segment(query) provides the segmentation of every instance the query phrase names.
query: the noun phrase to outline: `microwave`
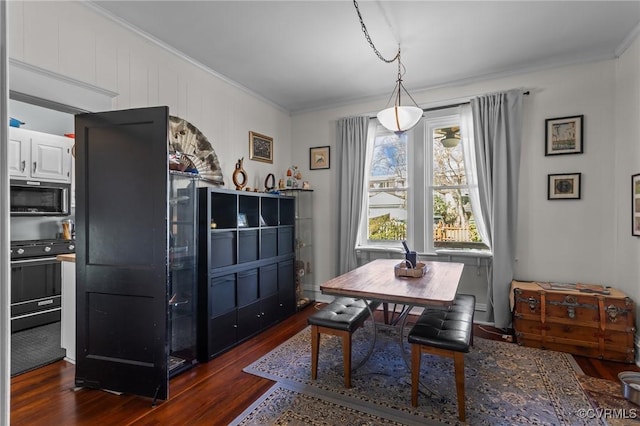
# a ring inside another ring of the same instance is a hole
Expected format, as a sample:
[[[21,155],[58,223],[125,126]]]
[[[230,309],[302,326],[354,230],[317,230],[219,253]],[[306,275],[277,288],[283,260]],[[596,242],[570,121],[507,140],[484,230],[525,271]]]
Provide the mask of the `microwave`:
[[[70,214],[70,201],[71,185],[67,183],[59,183],[24,180],[10,180],[10,214],[13,216],[66,216]]]

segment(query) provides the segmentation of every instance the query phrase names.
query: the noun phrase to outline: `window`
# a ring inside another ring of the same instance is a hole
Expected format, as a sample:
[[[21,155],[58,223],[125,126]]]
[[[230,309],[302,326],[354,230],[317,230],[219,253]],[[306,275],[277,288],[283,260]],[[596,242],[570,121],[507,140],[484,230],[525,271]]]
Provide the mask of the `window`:
[[[367,232],[366,240],[370,242],[397,242],[407,239],[407,200],[408,184],[407,161],[407,135],[398,136],[379,125],[378,125],[370,148],[367,190]]]
[[[367,163],[365,200],[360,237],[360,245],[383,245],[397,246],[405,239],[416,251],[431,252],[439,248],[486,248],[479,236],[472,213],[460,131],[461,118],[457,108],[427,112],[418,126],[400,137],[378,125],[372,125],[370,129],[369,150]]]

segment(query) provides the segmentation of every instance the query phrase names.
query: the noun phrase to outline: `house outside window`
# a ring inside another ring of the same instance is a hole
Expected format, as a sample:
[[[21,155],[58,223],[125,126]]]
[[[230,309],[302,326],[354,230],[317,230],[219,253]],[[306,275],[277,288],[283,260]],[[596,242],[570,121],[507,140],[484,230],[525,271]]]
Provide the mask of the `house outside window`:
[[[398,136],[379,125],[376,128],[376,133],[372,143],[369,166],[367,176],[367,213],[366,240],[370,242],[385,243],[404,241],[407,237],[407,208],[408,190],[407,155],[407,135]]]
[[[379,125],[370,126],[369,150],[366,174],[365,202],[360,230],[360,246],[399,246],[404,239],[417,251],[431,253],[439,249],[486,249],[477,231],[471,207],[460,132],[460,115],[457,108],[426,112],[418,126],[402,135],[398,136]]]

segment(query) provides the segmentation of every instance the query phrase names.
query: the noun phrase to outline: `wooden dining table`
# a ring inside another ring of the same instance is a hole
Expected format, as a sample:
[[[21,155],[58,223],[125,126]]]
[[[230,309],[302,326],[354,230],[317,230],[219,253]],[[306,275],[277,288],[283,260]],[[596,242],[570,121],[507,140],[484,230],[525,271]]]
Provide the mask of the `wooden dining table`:
[[[377,259],[330,280],[321,285],[320,289],[323,294],[335,296],[341,296],[373,301],[423,307],[436,305],[449,306],[454,300],[460,281],[464,265],[460,263],[450,262],[425,262],[426,273],[420,277],[410,277],[396,276],[394,269],[402,260],[396,259]]]
[[[369,309],[374,330],[370,346],[365,356],[351,371],[355,371],[365,364],[372,354],[376,343],[377,329],[381,327],[395,327],[399,325],[399,340],[402,356],[409,372],[410,365],[403,348],[405,325],[410,312],[414,307],[443,306],[450,306],[454,301],[465,264],[452,262],[424,262],[426,273],[420,277],[410,277],[396,276],[395,267],[402,261],[398,259],[377,259],[359,267],[326,282],[320,286],[321,293],[328,295],[347,297],[365,300]],[[381,302],[384,307],[384,324],[378,324],[373,315],[370,302]],[[399,304],[403,306],[402,310],[396,320],[388,321],[388,304],[394,304],[393,314],[395,314],[395,305]],[[433,390],[426,387],[431,393],[436,394]]]

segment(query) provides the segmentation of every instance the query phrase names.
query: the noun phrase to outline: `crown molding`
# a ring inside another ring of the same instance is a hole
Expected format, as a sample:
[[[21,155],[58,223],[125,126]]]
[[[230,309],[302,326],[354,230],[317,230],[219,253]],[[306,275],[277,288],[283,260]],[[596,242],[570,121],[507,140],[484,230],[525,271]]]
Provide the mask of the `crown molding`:
[[[287,114],[292,112],[288,110],[241,84],[219,73],[168,44],[147,33],[141,29],[121,18],[95,4],[92,0],[81,2],[84,5],[99,15],[117,24],[152,43],[171,54],[229,85],[234,87],[267,104]]]

